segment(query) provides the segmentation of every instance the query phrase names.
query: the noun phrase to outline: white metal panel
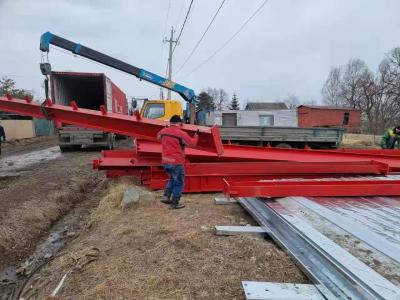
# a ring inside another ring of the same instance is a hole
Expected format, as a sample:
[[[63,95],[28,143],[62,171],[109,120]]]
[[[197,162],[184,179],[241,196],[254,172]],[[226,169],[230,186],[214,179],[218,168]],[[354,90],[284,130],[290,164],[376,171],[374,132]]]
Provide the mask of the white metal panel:
[[[284,110],[276,110],[254,111],[247,111],[243,110],[235,111],[230,110],[218,111],[210,112],[208,117],[206,121],[207,125],[222,125],[222,113],[237,113],[237,126],[260,126],[260,116],[266,115],[270,115],[274,117],[274,126],[297,127],[298,124],[297,119],[297,113],[295,109],[286,109]]]
[[[106,78],[106,99],[107,111],[113,112],[112,111],[112,85],[111,81],[107,76]]]
[[[251,234],[255,234],[262,235],[267,234],[271,231],[268,228],[259,226],[231,226],[233,225],[227,226],[220,226],[216,225],[215,228],[216,235],[230,235]]]
[[[248,300],[322,300],[326,299],[318,290],[313,284],[302,284],[284,283],[262,282],[242,281],[242,285],[245,292],[246,298]]]

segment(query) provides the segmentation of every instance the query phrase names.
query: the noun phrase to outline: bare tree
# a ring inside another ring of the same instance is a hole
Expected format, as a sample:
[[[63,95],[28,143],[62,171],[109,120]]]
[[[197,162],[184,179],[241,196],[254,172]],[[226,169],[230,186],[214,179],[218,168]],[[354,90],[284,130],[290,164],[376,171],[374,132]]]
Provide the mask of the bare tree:
[[[332,67],[321,91],[323,97],[323,101],[326,105],[337,106],[341,106],[345,105],[344,100],[341,94],[341,86],[343,73],[341,65],[336,67]]]
[[[383,131],[385,129],[400,124],[400,46],[389,52],[381,62],[375,76],[361,59],[353,59],[349,61],[345,67],[333,67],[322,90],[322,94],[326,103],[337,105],[342,103],[347,106],[361,109],[364,127],[367,131],[375,134]]]
[[[208,88],[207,91],[207,92],[212,98],[215,104],[217,110],[221,111],[227,108],[229,100],[229,96],[227,92],[223,89]]]
[[[298,108],[296,107],[300,105],[300,103],[299,99],[296,95],[292,94],[289,93],[288,95],[283,101],[289,109],[293,109]],[[279,100],[278,102],[280,102]]]
[[[365,85],[370,83],[371,79],[373,76],[371,72],[365,62],[359,59],[351,59],[346,65],[342,80],[340,85],[341,89],[340,95],[344,100],[347,105],[354,108],[361,108],[363,103],[364,97],[364,89]]]
[[[377,130],[381,131],[386,128],[398,125],[400,120],[400,47],[393,49],[382,61],[379,66],[378,73],[374,82],[374,90],[372,94],[371,106],[370,110],[366,112],[370,126],[369,131],[374,132]]]

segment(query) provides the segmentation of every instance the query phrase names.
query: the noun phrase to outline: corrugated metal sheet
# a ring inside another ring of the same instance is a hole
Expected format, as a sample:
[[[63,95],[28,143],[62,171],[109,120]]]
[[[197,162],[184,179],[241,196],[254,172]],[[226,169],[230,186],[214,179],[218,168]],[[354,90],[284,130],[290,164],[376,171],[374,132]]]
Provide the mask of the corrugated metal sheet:
[[[400,197],[287,197],[276,200],[282,205],[289,209],[293,214],[298,216],[338,243],[378,272],[399,286],[400,262]],[[400,180],[400,175],[389,175],[387,176],[363,176],[347,178],[341,180],[361,179],[366,180]],[[290,179],[298,181],[303,179]]]
[[[394,246],[400,247],[400,202],[390,198],[382,197],[360,197],[356,198],[309,198],[314,202],[340,215],[355,224],[361,225],[365,231],[369,231],[378,235]]]

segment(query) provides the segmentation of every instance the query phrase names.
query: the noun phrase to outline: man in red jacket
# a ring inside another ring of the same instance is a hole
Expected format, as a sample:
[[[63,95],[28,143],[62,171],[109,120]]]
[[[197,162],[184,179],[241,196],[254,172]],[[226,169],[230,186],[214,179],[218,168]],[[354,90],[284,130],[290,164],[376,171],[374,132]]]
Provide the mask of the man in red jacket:
[[[185,146],[194,147],[198,144],[198,135],[197,131],[193,137],[190,136],[179,127],[182,125],[182,120],[180,116],[175,115],[170,118],[170,126],[162,129],[158,134],[158,138],[161,142],[162,146],[162,162],[165,170],[169,177],[169,179],[164,194],[162,202],[164,203],[171,204],[171,209],[178,209],[186,206],[180,203],[179,203],[184,186],[184,182],[185,170],[184,172],[185,154],[184,152]]]

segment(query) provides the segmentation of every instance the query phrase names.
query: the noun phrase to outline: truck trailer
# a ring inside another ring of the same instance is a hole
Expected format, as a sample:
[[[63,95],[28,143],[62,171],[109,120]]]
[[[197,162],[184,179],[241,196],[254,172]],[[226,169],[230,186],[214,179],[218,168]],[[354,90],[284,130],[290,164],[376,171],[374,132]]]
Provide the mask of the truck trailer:
[[[126,96],[104,73],[57,72],[51,72],[50,79],[50,92],[53,103],[64,105],[70,105],[70,101],[75,101],[79,107],[95,110],[100,110],[100,106],[104,105],[108,111],[128,115],[128,106]],[[59,140],[59,144],[61,151],[69,151],[81,149],[82,146],[92,146],[103,147],[109,149],[113,149],[115,144],[115,134],[107,132],[84,128],[67,124],[63,124],[58,130]]]

